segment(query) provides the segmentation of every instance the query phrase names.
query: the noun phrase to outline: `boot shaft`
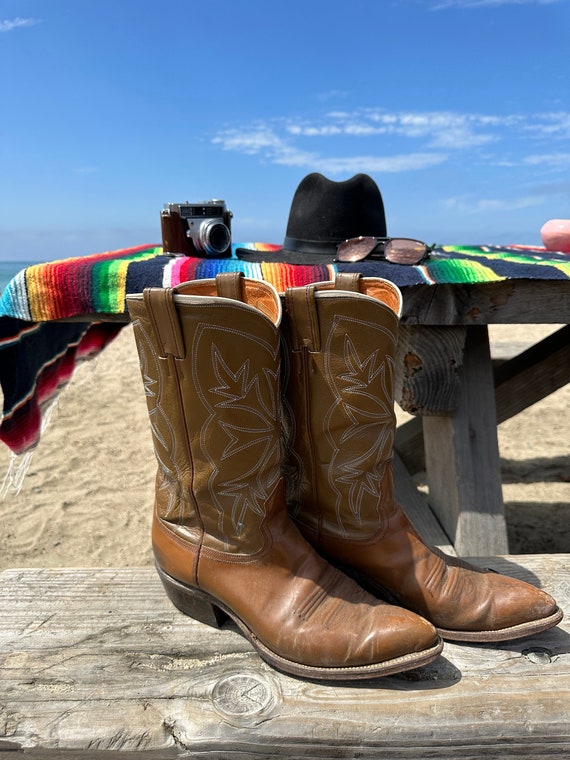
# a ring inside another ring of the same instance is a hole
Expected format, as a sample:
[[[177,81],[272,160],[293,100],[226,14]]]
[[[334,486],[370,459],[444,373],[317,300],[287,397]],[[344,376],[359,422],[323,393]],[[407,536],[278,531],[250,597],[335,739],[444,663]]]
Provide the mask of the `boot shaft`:
[[[393,398],[394,366],[398,320],[401,308],[401,295],[395,286],[383,279],[350,277],[333,282],[287,290],[284,328],[288,349],[288,365],[285,375],[285,402],[288,437],[286,471],[290,512],[297,522],[313,537],[333,535],[362,540],[377,533],[382,505],[391,498],[392,484],[390,466],[395,425]]]
[[[282,460],[279,408],[279,326],[281,310],[278,296],[271,286],[237,276],[187,283],[174,289],[155,288],[127,298],[137,346],[157,461],[156,511],[158,519],[185,540],[208,549],[252,555],[264,546],[261,524],[266,512],[266,504],[279,479]]]

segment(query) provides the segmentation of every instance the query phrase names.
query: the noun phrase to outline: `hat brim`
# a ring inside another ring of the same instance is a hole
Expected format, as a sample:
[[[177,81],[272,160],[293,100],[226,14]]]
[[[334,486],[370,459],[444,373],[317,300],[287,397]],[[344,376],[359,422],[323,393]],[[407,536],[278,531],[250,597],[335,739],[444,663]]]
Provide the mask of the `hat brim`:
[[[330,253],[309,253],[289,250],[285,248],[272,251],[261,251],[244,248],[236,248],[236,254],[239,259],[250,262],[257,263],[281,263],[303,265],[307,266],[328,263],[333,263],[335,260],[335,255]]]

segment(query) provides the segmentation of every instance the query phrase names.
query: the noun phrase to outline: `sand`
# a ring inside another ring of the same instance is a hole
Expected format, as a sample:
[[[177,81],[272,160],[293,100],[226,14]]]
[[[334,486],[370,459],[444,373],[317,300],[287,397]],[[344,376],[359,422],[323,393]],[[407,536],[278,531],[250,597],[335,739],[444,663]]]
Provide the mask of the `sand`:
[[[155,462],[132,329],[128,326],[98,358],[81,366],[55,406],[51,421],[31,459],[19,494],[9,493],[0,502],[0,568],[31,567],[118,567],[152,565],[150,534]],[[499,442],[502,464],[502,478],[511,553],[570,552],[570,465],[568,457],[568,410],[570,406],[570,386],[565,387],[499,427]],[[491,326],[490,333],[493,348],[516,345],[518,349],[554,330],[554,326]],[[5,473],[10,462],[10,451],[0,443],[0,474]]]

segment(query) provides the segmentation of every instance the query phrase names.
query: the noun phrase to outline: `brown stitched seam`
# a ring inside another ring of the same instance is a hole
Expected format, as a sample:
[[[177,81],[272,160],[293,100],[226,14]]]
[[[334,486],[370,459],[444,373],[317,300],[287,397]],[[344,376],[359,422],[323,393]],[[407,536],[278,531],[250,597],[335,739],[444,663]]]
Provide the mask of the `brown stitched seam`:
[[[338,579],[338,573],[333,570],[333,572],[329,572],[327,576],[315,590],[308,595],[300,606],[296,609],[296,614],[305,620],[309,620],[330,595],[330,592],[337,583]]]
[[[309,352],[306,346],[302,348],[301,359],[303,367],[303,373],[305,406],[306,434],[308,438],[311,464],[311,487],[313,504],[312,507],[317,511],[317,545],[320,541],[323,520],[320,507],[318,504],[318,497],[316,463],[315,448],[313,438],[313,428],[311,415],[309,370],[308,366],[309,356]]]
[[[181,379],[179,375],[179,365],[171,354],[169,357],[170,369],[175,381],[178,400],[178,407],[183,419],[184,438],[188,460],[191,472],[191,482],[189,492],[195,511],[197,520],[201,531],[199,540],[196,545],[197,549],[196,557],[193,570],[193,577],[197,586],[199,587],[198,571],[200,556],[203,544],[204,534],[204,526],[200,512],[198,503],[193,489],[194,483],[194,465],[188,431],[188,427],[186,423],[183,396],[181,388]]]
[[[169,294],[165,293],[165,307],[170,325],[171,338],[173,342],[173,345],[171,353],[177,356],[177,358],[183,358],[181,348],[178,342],[179,332],[177,332],[176,327],[180,328],[179,322],[175,322],[174,315],[176,311],[173,294],[171,288]]]

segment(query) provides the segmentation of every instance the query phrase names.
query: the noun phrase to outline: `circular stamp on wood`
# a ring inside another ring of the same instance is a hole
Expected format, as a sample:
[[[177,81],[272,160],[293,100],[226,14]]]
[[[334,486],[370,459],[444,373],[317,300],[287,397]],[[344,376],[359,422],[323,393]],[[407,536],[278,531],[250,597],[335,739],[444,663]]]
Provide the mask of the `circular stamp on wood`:
[[[278,687],[258,674],[233,674],[220,679],[215,685],[212,692],[212,699],[214,706],[219,713],[230,722],[242,725],[252,725],[268,718],[273,712],[278,701]]]

